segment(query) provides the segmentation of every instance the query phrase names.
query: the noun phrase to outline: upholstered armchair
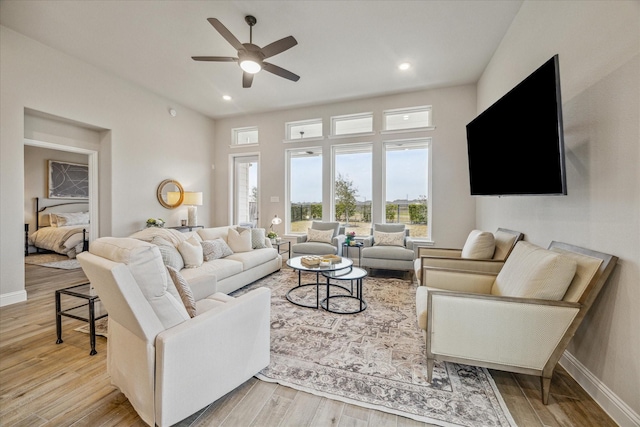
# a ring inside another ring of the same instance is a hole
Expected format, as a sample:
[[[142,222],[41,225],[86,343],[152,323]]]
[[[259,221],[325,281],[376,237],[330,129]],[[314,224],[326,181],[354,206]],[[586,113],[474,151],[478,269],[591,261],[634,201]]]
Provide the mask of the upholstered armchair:
[[[520,232],[502,228],[498,228],[495,233],[477,230],[471,231],[462,249],[422,247],[416,248],[417,257],[414,263],[414,269],[418,283],[422,283],[423,269],[429,267],[435,267],[473,271],[480,271],[498,273],[517,242],[524,238],[524,234]]]
[[[107,237],[94,240],[89,251],[78,255],[78,260],[109,314],[107,349],[107,368],[112,383],[122,391],[144,422],[152,426],[168,426],[173,425],[215,401],[243,383],[269,364],[270,358],[270,291],[262,287],[236,298],[220,293],[215,293],[197,301],[183,302],[184,286],[177,287],[170,276],[175,276],[165,267],[158,246],[136,239]]]
[[[424,269],[424,286],[419,286],[416,295],[416,307],[419,326],[426,331],[426,349],[428,381],[432,380],[435,361],[448,361],[541,377],[542,401],[547,405],[551,380],[555,366],[596,298],[617,262],[618,257],[558,242],[552,242],[548,250],[520,240],[498,274],[428,267]]]
[[[344,234],[344,226],[341,226],[339,222],[329,222],[313,221],[306,235],[297,237],[297,242],[291,246],[291,257],[306,255],[326,255],[331,254],[342,255],[342,247],[346,237]]]
[[[415,257],[413,245],[413,241],[409,236],[409,231],[404,224],[375,224],[371,230],[371,235],[363,239],[363,245],[361,262],[361,266],[366,268],[408,271],[412,270]]]

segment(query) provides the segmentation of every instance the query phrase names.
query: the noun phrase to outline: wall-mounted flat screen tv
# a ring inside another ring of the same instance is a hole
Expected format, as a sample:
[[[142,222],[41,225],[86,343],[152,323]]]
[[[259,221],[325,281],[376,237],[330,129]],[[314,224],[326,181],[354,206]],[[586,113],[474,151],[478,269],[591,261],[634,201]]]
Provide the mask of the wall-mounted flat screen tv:
[[[558,55],[555,55],[466,126],[471,195],[497,196],[510,195],[567,195],[561,97]]]

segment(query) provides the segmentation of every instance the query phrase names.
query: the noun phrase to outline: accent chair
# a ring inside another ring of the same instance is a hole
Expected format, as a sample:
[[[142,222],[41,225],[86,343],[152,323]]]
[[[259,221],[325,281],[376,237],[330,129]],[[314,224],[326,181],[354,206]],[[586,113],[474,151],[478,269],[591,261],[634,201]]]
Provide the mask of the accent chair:
[[[361,267],[372,269],[381,269],[407,271],[412,271],[414,263],[415,255],[413,241],[409,236],[409,231],[404,224],[374,224],[371,230],[371,235],[363,239],[363,243],[361,263]]]
[[[176,285],[172,278],[176,274],[167,269],[157,246],[137,239],[104,237],[93,242],[89,251],[78,255],[79,262],[108,312],[107,369],[112,383],[122,391],[145,423],[161,427],[174,425],[233,390],[269,364],[270,358],[270,290],[259,288],[236,298],[218,292],[196,301],[191,298],[188,305],[181,294],[185,292],[184,284]]]
[[[417,256],[413,266],[419,284],[422,283],[423,269],[427,267],[435,267],[475,271],[481,271],[498,273],[518,241],[523,240],[524,234],[520,232],[499,227],[496,232],[492,233],[486,231],[476,230],[471,231],[462,249],[442,248],[436,248],[421,246],[416,248]]]
[[[342,256],[342,247],[346,237],[344,234],[344,226],[341,226],[339,222],[331,222],[313,221],[311,226],[306,235],[298,236],[296,243],[291,246],[291,257],[307,255],[326,255],[333,254]]]
[[[419,286],[416,293],[416,307],[419,326],[426,332],[426,349],[428,381],[432,380],[435,361],[446,361],[541,377],[542,402],[548,404],[550,384],[555,366],[616,265],[617,257],[564,243],[552,242],[547,250],[520,240],[515,247],[499,273],[476,272],[428,267],[424,269],[424,286]]]

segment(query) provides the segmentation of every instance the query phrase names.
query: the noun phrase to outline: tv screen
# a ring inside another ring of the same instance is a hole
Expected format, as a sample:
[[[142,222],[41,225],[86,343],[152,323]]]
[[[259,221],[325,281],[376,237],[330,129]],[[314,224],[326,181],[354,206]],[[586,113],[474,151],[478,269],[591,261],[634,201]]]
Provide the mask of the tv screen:
[[[479,115],[466,126],[471,195],[567,195],[566,183],[561,99],[558,55],[555,55],[505,95]]]

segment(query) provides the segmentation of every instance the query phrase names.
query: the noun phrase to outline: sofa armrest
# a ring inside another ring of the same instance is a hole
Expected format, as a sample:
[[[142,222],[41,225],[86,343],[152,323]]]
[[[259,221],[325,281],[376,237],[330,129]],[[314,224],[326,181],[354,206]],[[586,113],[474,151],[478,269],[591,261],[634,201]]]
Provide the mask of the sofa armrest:
[[[269,364],[270,358],[270,290],[266,288],[258,288],[162,332],[156,338],[156,417],[160,416],[163,425],[172,425],[216,400],[247,380]],[[184,390],[190,391],[188,400],[184,395]]]
[[[265,246],[268,248],[273,248],[273,246],[271,242],[271,239],[267,238],[265,238]]]
[[[302,243],[306,242],[307,238],[307,235],[301,235],[296,237],[296,242],[294,243]]]
[[[480,294],[490,294],[493,283],[497,274],[478,272],[472,272],[440,268],[422,268],[423,275],[421,285],[431,288],[461,292],[466,292]]]
[[[461,258],[462,249],[442,248],[436,248],[423,246],[419,246],[417,252],[417,257],[438,257]]]
[[[342,256],[342,252],[343,246],[346,240],[346,235],[342,234],[338,235],[332,239],[332,244],[337,250],[337,254],[338,256]]]
[[[374,242],[373,236],[370,235],[363,238],[362,239],[363,247],[369,247],[373,246]]]
[[[428,317],[428,332],[427,353],[429,358],[437,358],[438,354],[487,363],[536,369],[543,369],[580,309],[580,304],[566,302],[449,292],[430,290],[427,303]]]
[[[439,268],[453,269],[477,272],[499,273],[504,265],[504,261],[500,260],[485,260],[460,258],[438,257],[420,257],[422,268],[434,267]]]

